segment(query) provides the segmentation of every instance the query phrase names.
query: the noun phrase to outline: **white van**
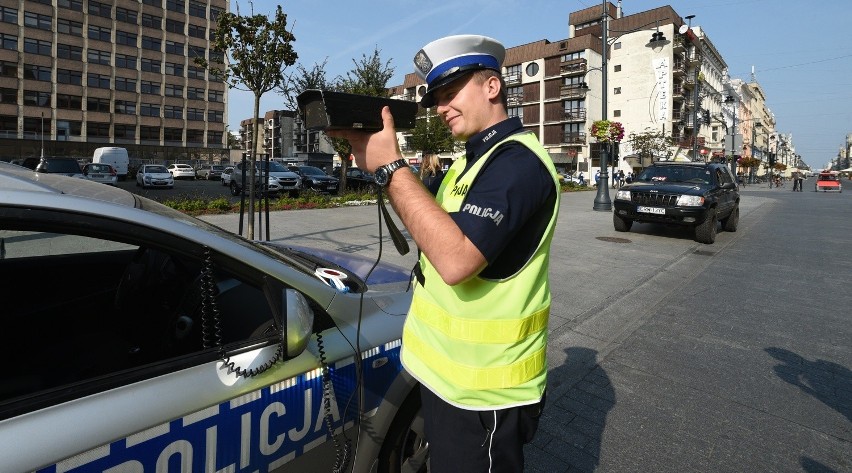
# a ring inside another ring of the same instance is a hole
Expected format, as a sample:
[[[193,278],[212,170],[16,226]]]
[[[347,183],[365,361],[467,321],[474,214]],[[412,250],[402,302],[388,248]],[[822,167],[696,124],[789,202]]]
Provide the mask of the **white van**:
[[[94,150],[93,161],[95,163],[103,163],[110,164],[116,171],[119,180],[123,181],[127,179],[129,159],[127,148],[115,147],[101,147]]]

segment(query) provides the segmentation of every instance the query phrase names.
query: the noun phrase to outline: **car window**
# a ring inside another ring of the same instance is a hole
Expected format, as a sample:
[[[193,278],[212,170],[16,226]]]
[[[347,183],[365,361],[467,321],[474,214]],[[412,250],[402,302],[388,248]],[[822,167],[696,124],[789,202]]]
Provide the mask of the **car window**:
[[[80,173],[80,166],[75,160],[63,159],[45,159],[42,165],[40,165],[44,172],[55,173]]]
[[[165,167],[161,166],[145,166],[144,171],[146,173],[168,173],[168,171]]]
[[[272,339],[277,322],[262,288],[263,282],[248,279],[244,265],[223,255],[207,254],[195,244],[148,228],[92,217],[82,217],[76,222],[57,222],[54,216],[34,210],[24,218],[0,221],[0,273],[16,275],[6,281],[4,289],[15,296],[15,304],[6,304],[2,314],[5,327],[0,336],[0,357],[16,369],[4,375],[0,397],[0,415],[7,403],[17,398],[32,400],[50,394],[48,404],[68,401],[109,385],[116,387],[217,359],[213,341],[202,336],[205,330],[219,332],[221,347],[237,347]],[[213,305],[205,310],[202,293],[214,293]],[[209,275],[210,285],[203,285]]]

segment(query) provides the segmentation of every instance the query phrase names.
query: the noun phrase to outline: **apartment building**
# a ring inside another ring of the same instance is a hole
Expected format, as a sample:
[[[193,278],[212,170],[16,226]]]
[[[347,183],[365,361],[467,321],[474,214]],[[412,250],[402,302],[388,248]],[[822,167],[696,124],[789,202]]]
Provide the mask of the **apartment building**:
[[[99,146],[113,145],[127,148],[133,160],[164,162],[185,161],[218,161],[227,159],[227,85],[194,63],[194,57],[213,58],[215,53],[209,49],[209,41],[217,16],[229,9],[229,0],[112,0],[101,2],[94,0],[4,0],[0,6],[0,159],[48,155],[63,155],[86,158]]]

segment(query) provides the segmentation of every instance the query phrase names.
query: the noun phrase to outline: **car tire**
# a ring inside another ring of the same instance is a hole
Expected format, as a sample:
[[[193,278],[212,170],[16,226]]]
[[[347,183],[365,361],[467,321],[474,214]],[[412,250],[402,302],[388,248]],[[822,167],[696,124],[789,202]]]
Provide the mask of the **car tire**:
[[[717,226],[716,209],[710,209],[704,222],[703,222],[695,227],[695,241],[706,244],[714,244],[717,231]]]
[[[230,185],[231,195],[234,196],[239,196],[240,194],[240,190],[237,184],[232,180]]]
[[[727,218],[722,219],[721,222],[723,230],[727,232],[736,232],[738,227],[739,213],[739,208],[737,204]]]
[[[424,425],[420,410],[421,403],[419,386],[416,386],[403,403],[397,413],[389,429],[379,453],[377,461],[377,473],[399,473],[403,471],[415,471],[422,473],[427,472],[428,444],[425,438]]]
[[[613,223],[615,231],[620,232],[629,232],[632,226],[633,221],[629,219],[625,219],[619,216],[615,213],[613,213]]]

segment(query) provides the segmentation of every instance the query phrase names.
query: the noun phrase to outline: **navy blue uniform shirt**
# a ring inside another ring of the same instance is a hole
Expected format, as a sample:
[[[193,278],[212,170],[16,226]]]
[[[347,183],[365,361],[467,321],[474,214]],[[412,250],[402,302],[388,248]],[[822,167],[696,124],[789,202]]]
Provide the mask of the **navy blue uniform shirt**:
[[[509,142],[501,146],[492,153],[468,191],[460,211],[450,214],[465,235],[479,250],[487,260],[488,266],[480,273],[481,277],[492,279],[507,277],[519,270],[535,250],[552,214],[552,206],[557,194],[552,176],[533,151],[516,142]],[[467,169],[497,143],[512,134],[524,131],[521,121],[516,117],[512,117],[471,137],[466,144]],[[465,212],[465,204],[472,204]]]

